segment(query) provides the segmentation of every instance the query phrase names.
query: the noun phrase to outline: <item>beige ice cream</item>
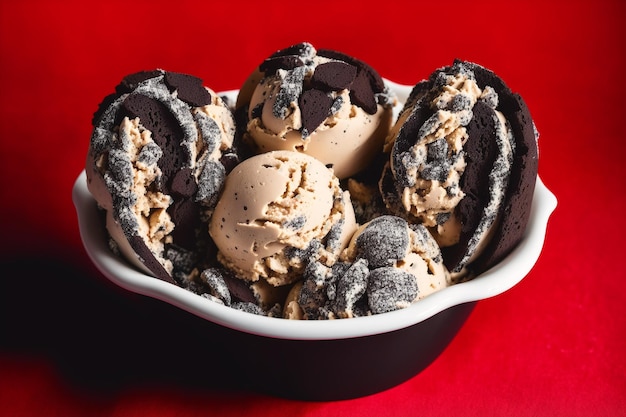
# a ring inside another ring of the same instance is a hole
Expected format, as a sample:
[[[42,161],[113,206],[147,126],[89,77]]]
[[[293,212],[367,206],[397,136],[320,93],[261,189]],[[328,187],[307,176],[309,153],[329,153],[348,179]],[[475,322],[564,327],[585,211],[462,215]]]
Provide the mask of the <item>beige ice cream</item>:
[[[251,281],[264,280],[276,287],[294,282],[301,278],[305,267],[309,262],[318,261],[328,266],[334,264],[342,250],[346,247],[357,226],[348,193],[341,189],[337,177],[322,162],[305,154],[288,151],[274,151],[251,157],[237,165],[226,179],[223,192],[213,214],[210,226],[210,233],[218,248],[218,259],[223,265],[237,273],[239,277]]]
[[[277,52],[266,60],[248,79],[241,89],[236,107],[245,113],[246,127],[245,137],[258,153],[276,150],[289,150],[308,154],[333,167],[336,176],[341,179],[348,177],[366,168],[375,156],[381,152],[384,139],[391,125],[393,116],[392,106],[398,101],[390,93],[377,73],[365,63],[335,51],[317,50],[310,44],[302,43]]]
[[[463,147],[468,138],[466,127],[472,117],[472,108],[477,101],[483,99],[493,93],[493,89],[489,87],[482,91],[474,80],[464,73],[456,73],[449,76],[444,86],[440,87],[438,93],[428,104],[434,112],[428,122],[423,125],[415,142],[410,149],[410,157],[404,156],[405,164],[391,163],[392,173],[397,176],[402,175],[407,184],[402,190],[400,200],[405,211],[411,214],[426,226],[438,226],[441,215],[450,215],[464,196],[460,186],[460,180],[466,165]],[[385,150],[390,152],[401,129],[417,103],[413,102],[406,105],[404,110],[386,139]],[[444,148],[450,161],[445,164],[434,165],[428,161],[429,152],[433,153],[435,147]],[[464,107],[455,108],[453,101],[464,101]],[[506,132],[505,121],[500,117],[504,132]],[[510,145],[506,151],[511,154]]]
[[[469,273],[464,267],[475,260],[485,246],[491,227],[497,225],[498,215],[504,201],[514,161],[515,141],[508,121],[498,107],[499,96],[494,87],[500,87],[498,80],[492,78],[494,85],[477,78],[477,73],[482,77],[485,71],[475,64],[456,61],[452,66],[439,69],[428,79],[416,85],[386,140],[385,151],[390,153],[390,158],[380,183],[382,195],[387,207],[392,213],[428,227],[442,248],[454,248],[443,252],[446,265],[459,279]]]
[[[449,274],[443,263],[442,254],[435,240],[423,225],[412,225],[398,216],[382,215],[359,227],[341,256],[339,261],[329,267],[318,262],[309,263],[304,273],[303,280],[294,286],[287,297],[282,316],[289,319],[333,319],[363,316],[401,309],[449,285]]]
[[[375,312],[402,308],[447,286],[449,274],[445,267],[439,246],[427,229],[421,224],[410,224],[403,219],[395,216],[385,215],[376,218],[360,227],[354,235],[348,247],[343,254],[342,259],[352,261],[363,258],[367,260],[370,271],[368,290],[369,306]],[[408,281],[405,297],[392,296],[388,291],[390,282],[396,282],[397,276]],[[412,277],[404,276],[405,272]],[[416,289],[413,296],[412,288]]]

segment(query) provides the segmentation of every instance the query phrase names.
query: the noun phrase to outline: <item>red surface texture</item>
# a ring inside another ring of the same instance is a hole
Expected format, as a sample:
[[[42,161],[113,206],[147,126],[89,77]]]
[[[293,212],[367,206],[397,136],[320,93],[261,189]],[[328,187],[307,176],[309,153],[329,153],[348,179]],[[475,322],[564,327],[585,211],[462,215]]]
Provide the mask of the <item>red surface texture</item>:
[[[35,1],[0,1],[0,396],[0,415],[84,416],[88,415],[355,416],[614,416],[626,414],[626,273],[622,265],[626,224],[625,128],[626,3],[619,1],[506,1],[383,2],[374,7],[361,2],[287,2]],[[480,302],[451,346],[424,372],[388,391],[355,400],[313,403],[286,400],[219,387],[219,375],[206,375],[191,381],[176,376],[174,359],[201,353],[176,351],[176,341],[184,329],[153,321],[177,315],[175,309],[116,288],[95,271],[82,248],[70,195],[73,182],[83,168],[90,135],[90,119],[98,104],[126,73],[155,67],[198,75],[215,91],[237,89],[256,64],[273,51],[303,40],[353,55],[373,65],[385,78],[411,85],[457,57],[477,62],[493,70],[526,99],[541,136],[539,174],[560,202],[548,226],[545,248],[536,266],[519,285],[500,296]]]

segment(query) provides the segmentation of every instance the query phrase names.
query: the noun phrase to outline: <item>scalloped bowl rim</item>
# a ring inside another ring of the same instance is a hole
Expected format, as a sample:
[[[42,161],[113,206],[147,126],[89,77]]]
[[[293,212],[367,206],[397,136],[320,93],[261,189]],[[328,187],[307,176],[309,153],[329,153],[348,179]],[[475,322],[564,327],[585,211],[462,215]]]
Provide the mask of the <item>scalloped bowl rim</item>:
[[[538,176],[536,184],[529,221],[523,239],[510,254],[497,265],[472,280],[447,287],[432,294],[404,309],[372,316],[333,320],[290,320],[251,314],[219,304],[185,289],[143,273],[112,252],[108,246],[106,233],[99,208],[87,188],[86,174],[83,170],[75,181],[72,191],[72,197],[77,213],[80,236],[87,254],[98,270],[108,279],[124,289],[169,303],[181,309],[217,324],[236,330],[260,336],[283,339],[302,340],[324,340],[354,338],[395,331],[421,322],[448,308],[464,303],[477,301],[495,296],[508,290],[520,282],[531,270],[538,259],[544,244],[548,220],[557,205],[556,197],[548,190]],[[402,103],[412,88],[384,80],[396,93]],[[218,94],[236,98],[237,89]]]

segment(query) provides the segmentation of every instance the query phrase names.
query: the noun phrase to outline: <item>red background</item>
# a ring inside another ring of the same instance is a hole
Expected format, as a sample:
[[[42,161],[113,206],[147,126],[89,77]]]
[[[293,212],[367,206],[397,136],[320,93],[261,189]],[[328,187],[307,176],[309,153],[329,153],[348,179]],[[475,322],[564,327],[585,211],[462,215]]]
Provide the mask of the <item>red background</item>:
[[[177,2],[1,1],[0,6],[0,242],[0,414],[62,416],[109,415],[399,416],[410,415],[546,415],[557,416],[626,415],[626,273],[622,265],[626,210],[624,162],[626,7],[622,1],[432,2],[381,2],[378,6],[322,0],[305,2]],[[303,40],[354,55],[371,64],[386,78],[411,85],[457,57],[477,62],[495,71],[526,99],[541,135],[539,174],[560,202],[549,224],[545,248],[535,268],[520,284],[501,296],[480,302],[463,329],[442,356],[421,374],[385,392],[354,400],[324,403],[289,401],[170,377],[171,356],[184,352],[159,352],[159,344],[176,349],[177,330],[158,320],[187,320],[187,316],[161,303],[128,293],[105,281],[90,264],[79,241],[76,218],[70,196],[74,179],[82,170],[90,135],[90,119],[101,99],[129,72],[157,67],[197,75],[216,91],[238,88],[250,71],[272,51]],[[129,350],[149,358],[140,367],[123,355]],[[116,362],[121,373],[111,377],[106,368]],[[160,354],[170,367],[159,371]]]

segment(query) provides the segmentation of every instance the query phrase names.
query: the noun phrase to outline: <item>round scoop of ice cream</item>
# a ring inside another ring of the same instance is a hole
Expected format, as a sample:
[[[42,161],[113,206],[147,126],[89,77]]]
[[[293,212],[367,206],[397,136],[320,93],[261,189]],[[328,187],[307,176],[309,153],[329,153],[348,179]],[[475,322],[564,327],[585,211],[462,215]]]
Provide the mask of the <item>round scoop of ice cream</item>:
[[[103,100],[93,118],[93,129],[86,164],[88,187],[97,202],[107,213],[107,230],[122,254],[139,268],[161,279],[177,283],[176,274],[187,274],[195,265],[200,264],[210,242],[206,230],[208,221],[227,173],[239,160],[233,147],[235,124],[232,112],[215,92],[203,86],[202,80],[190,75],[159,70],[134,73],[125,77],[113,93]]]
[[[385,149],[391,156],[380,182],[380,189],[387,207],[393,213],[429,227],[443,250],[445,264],[457,278],[477,273],[495,264],[515,246],[522,236],[528,219],[537,170],[537,134],[527,108],[520,96],[514,93],[492,72],[474,63],[456,60],[453,65],[436,70],[428,79],[416,84],[386,141]]]
[[[417,301],[448,285],[449,274],[444,265],[440,248],[425,226],[417,224],[410,224],[404,219],[396,216],[384,215],[374,219],[358,228],[338,262],[330,267],[317,263],[312,263],[307,266],[301,284],[293,288],[285,303],[284,317],[300,319],[322,319],[345,318],[377,314],[404,308]]]
[[[308,154],[333,167],[336,176],[342,179],[363,170],[382,149],[384,140],[392,124],[393,106],[397,101],[376,71],[366,63],[342,53],[325,49],[316,50],[310,43],[301,43],[276,52],[264,61],[250,76],[241,88],[237,101],[236,108],[245,126],[244,138],[257,153],[275,150],[290,150]]]
[[[300,279],[307,264],[315,260],[329,266],[335,262],[357,227],[348,192],[341,189],[337,177],[323,163],[308,155],[290,151],[272,151],[249,158],[237,165],[226,179],[223,191],[215,209],[210,225],[210,233],[218,248],[218,260],[242,278],[251,281],[262,279],[275,286],[285,285]]]
[[[360,227],[353,237],[344,255],[344,259],[366,259],[370,273],[367,289],[368,304],[373,313],[379,313],[405,307],[411,303],[427,296],[438,290],[446,287],[448,283],[448,272],[444,265],[440,248],[426,227],[420,224],[410,224],[400,217],[386,215],[376,218]]]

